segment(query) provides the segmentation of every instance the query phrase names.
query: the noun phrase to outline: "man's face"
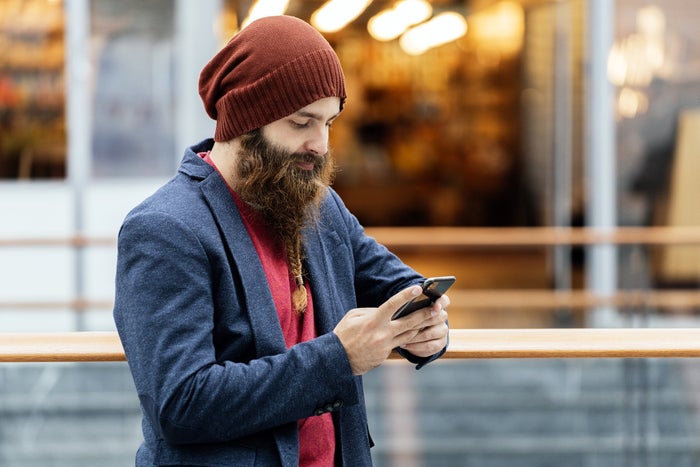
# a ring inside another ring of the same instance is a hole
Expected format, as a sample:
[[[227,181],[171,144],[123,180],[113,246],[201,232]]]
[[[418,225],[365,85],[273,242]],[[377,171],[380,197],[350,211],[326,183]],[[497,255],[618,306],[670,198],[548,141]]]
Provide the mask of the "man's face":
[[[276,147],[285,149],[292,153],[302,154],[306,153],[321,157],[325,157],[328,151],[329,132],[331,125],[340,112],[340,99],[336,97],[329,97],[318,100],[288,116],[271,123],[262,128],[263,135]],[[299,167],[305,170],[312,170],[312,162],[299,163]]]
[[[289,116],[274,122],[255,132],[243,136],[235,168],[236,176],[234,189],[242,199],[254,207],[283,238],[289,235],[298,235],[300,228],[317,206],[325,190],[332,180],[335,171],[333,161],[328,151],[328,133],[331,124],[339,112],[339,98],[325,98],[310,105]]]

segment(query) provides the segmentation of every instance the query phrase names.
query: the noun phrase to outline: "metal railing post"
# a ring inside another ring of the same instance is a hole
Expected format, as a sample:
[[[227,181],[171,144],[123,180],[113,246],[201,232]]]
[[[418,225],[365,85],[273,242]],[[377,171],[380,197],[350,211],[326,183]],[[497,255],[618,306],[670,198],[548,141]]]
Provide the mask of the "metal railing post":
[[[605,232],[614,229],[617,221],[616,168],[615,133],[616,128],[613,103],[613,88],[607,77],[607,57],[614,40],[615,3],[608,0],[588,0],[588,51],[589,63],[587,77],[587,104],[586,115],[588,143],[585,149],[587,168],[587,199],[586,218],[587,226]],[[608,245],[594,245],[587,248],[586,285],[592,292],[603,295],[611,293],[616,289],[617,279],[616,245]],[[601,308],[591,315],[591,326],[606,326],[615,325],[618,317],[615,308]]]

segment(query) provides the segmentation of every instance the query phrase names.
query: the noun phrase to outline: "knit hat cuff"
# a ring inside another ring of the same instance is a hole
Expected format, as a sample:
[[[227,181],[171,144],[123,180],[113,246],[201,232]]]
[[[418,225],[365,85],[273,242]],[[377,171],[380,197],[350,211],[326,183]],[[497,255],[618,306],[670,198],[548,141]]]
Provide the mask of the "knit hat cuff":
[[[289,115],[302,108],[320,99],[327,97],[339,97],[341,110],[346,99],[343,73],[336,55],[332,50],[321,49],[310,52],[295,59],[272,71],[249,85],[232,89],[216,102],[216,109],[218,116],[214,137],[215,141],[227,141]]]

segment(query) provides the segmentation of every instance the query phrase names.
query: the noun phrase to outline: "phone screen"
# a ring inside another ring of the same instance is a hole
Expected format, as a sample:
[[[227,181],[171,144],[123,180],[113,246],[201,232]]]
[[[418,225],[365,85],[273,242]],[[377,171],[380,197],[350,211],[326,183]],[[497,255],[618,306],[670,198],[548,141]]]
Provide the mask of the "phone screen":
[[[427,307],[443,295],[456,280],[455,276],[444,276],[442,277],[435,277],[426,279],[422,286],[423,291],[420,295],[409,301],[396,311],[391,320],[398,319],[422,308]]]

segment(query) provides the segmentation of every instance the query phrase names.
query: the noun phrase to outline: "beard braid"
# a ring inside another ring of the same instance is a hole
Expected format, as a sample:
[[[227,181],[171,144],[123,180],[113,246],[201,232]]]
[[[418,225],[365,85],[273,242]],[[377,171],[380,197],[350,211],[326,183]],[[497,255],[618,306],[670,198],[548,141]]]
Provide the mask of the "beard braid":
[[[331,185],[335,172],[335,165],[330,153],[320,157],[309,153],[291,153],[274,145],[267,140],[259,129],[241,137],[241,145],[237,164],[235,168],[236,178],[234,190],[242,200],[254,208],[284,247],[286,252],[291,274],[298,288],[292,294],[294,311],[303,314],[307,305],[307,297],[303,277],[303,268],[302,233],[304,226],[317,221],[320,203],[327,188]],[[314,162],[314,168],[310,171],[301,169],[297,165],[298,161]]]

